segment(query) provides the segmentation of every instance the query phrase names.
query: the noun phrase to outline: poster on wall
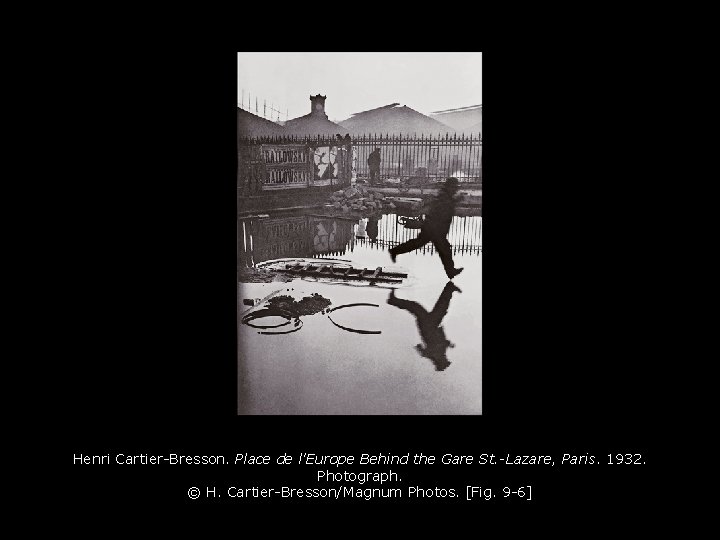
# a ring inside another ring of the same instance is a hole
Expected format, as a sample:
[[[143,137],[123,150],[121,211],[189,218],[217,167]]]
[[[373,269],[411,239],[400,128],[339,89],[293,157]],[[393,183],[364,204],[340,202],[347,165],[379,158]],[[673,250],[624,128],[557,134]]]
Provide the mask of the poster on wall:
[[[338,183],[338,172],[339,168],[337,156],[338,156],[338,149],[334,146],[320,146],[313,150],[314,175],[312,184],[315,186],[326,186]]]
[[[265,166],[266,174],[263,185],[263,190],[302,188],[309,185],[311,178],[311,170],[309,166],[308,152],[306,145],[261,145],[261,152],[262,158]]]

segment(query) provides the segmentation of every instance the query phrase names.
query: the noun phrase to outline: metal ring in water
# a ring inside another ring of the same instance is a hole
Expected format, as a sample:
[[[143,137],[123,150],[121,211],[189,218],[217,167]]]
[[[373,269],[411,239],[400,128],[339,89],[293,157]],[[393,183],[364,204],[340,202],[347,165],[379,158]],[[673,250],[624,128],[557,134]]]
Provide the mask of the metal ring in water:
[[[241,320],[242,323],[254,328],[259,328],[263,329],[270,328],[276,328],[290,324],[293,317],[291,313],[285,310],[278,309],[266,308],[245,315]],[[259,318],[269,317],[267,316],[279,316],[287,319],[285,322],[277,325],[255,325],[250,323],[249,321]]]
[[[368,330],[354,329],[343,326],[335,322],[328,314],[328,319],[336,326],[344,330],[355,333],[364,334],[381,334],[381,331]],[[381,307],[377,304],[363,303],[354,303],[352,304],[347,304],[336,307],[328,311],[328,313],[341,309],[351,307],[360,306]]]
[[[380,306],[376,304],[364,303],[353,303],[351,304],[347,304],[339,306],[336,307],[329,310],[328,311],[328,312],[332,312],[341,309],[349,307],[361,306],[380,307]]]
[[[268,335],[272,335],[287,334],[295,332],[299,330],[303,327],[304,324],[301,319],[298,318],[297,321],[300,325],[291,330],[275,332],[258,332],[259,334]]]

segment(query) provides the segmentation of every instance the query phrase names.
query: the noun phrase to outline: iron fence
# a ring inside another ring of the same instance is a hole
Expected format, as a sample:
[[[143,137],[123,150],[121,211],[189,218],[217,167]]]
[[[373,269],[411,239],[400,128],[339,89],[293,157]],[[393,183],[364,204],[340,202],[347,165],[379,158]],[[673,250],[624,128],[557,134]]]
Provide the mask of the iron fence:
[[[338,218],[302,215],[288,216],[274,219],[260,218],[246,218],[238,220],[237,242],[238,268],[252,268],[258,263],[273,259],[299,257],[339,257],[353,251],[356,246],[384,250],[416,237],[419,231],[405,228],[399,223],[397,214],[384,214],[378,217],[355,221]],[[453,255],[480,255],[482,251],[482,218],[475,216],[460,217],[455,216],[451,224],[448,237]],[[432,255],[436,252],[433,245],[429,243],[414,251],[418,253]],[[369,219],[374,219],[376,233],[371,235]],[[361,220],[365,231],[362,235],[358,234]]]
[[[464,254],[474,254],[479,255],[482,251],[482,218],[478,216],[467,216],[463,217],[455,216],[452,221],[447,236],[453,255]],[[401,215],[393,214],[384,214],[377,221],[377,235],[359,237],[355,236],[354,240],[357,244],[366,246],[375,249],[387,249],[417,237],[419,230],[409,229],[400,224],[398,219]],[[414,251],[423,254],[435,254],[435,249],[431,242]]]
[[[342,177],[341,186],[349,181],[349,177],[366,180],[370,179],[369,156],[375,149],[379,149],[380,159],[378,180],[384,183],[423,184],[441,181],[452,175],[462,182],[482,187],[482,140],[480,134],[442,135],[362,135],[340,140],[335,136],[327,134],[314,136],[272,136],[238,139],[238,187],[241,194],[254,194],[268,188],[268,167],[261,151],[262,145],[289,146],[305,145],[308,149],[309,171],[312,177],[312,153],[314,149],[327,147],[328,151],[339,163],[338,178]],[[319,184],[308,181],[307,186]]]
[[[480,134],[465,135],[449,134],[435,136],[429,135],[387,135],[360,135],[352,138],[357,178],[367,179],[371,176],[368,161],[371,152],[377,148],[380,152],[380,164],[379,177],[382,182],[427,183],[441,181],[450,176],[454,176],[462,182],[482,183],[482,140]]]

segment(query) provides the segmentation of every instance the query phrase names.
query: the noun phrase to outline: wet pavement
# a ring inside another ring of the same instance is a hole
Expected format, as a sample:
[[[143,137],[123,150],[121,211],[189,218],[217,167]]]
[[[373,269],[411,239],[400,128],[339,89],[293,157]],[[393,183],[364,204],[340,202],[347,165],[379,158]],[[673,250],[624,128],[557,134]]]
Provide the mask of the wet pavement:
[[[239,313],[238,412],[244,414],[482,414],[481,216],[454,217],[448,238],[453,248],[456,266],[465,270],[450,283],[431,244],[401,256],[392,264],[387,248],[417,235],[417,231],[400,225],[397,214],[384,214],[373,219],[355,220],[318,216],[308,212],[238,220]],[[275,261],[285,259],[335,264],[337,268],[356,268],[408,274],[400,283],[347,281],[332,278],[278,274],[268,270]]]

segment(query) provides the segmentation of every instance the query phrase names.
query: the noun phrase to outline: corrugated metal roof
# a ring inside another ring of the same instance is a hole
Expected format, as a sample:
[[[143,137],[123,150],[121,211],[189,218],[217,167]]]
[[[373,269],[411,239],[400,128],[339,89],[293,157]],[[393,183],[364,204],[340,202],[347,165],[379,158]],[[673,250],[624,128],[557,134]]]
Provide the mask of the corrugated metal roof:
[[[344,128],[352,134],[391,133],[397,134],[402,133],[408,134],[417,133],[455,133],[454,129],[447,125],[406,106],[395,106],[399,104],[390,105],[355,114],[340,123]]]
[[[431,112],[430,114],[437,114],[454,112],[470,110],[480,108],[482,108],[482,104],[478,104],[480,105],[475,105],[464,107],[444,110],[436,111]]]
[[[354,113],[351,115],[352,117],[363,114],[378,111],[384,109],[392,108],[401,105],[398,103],[394,103],[392,104],[372,109],[365,111]]]

